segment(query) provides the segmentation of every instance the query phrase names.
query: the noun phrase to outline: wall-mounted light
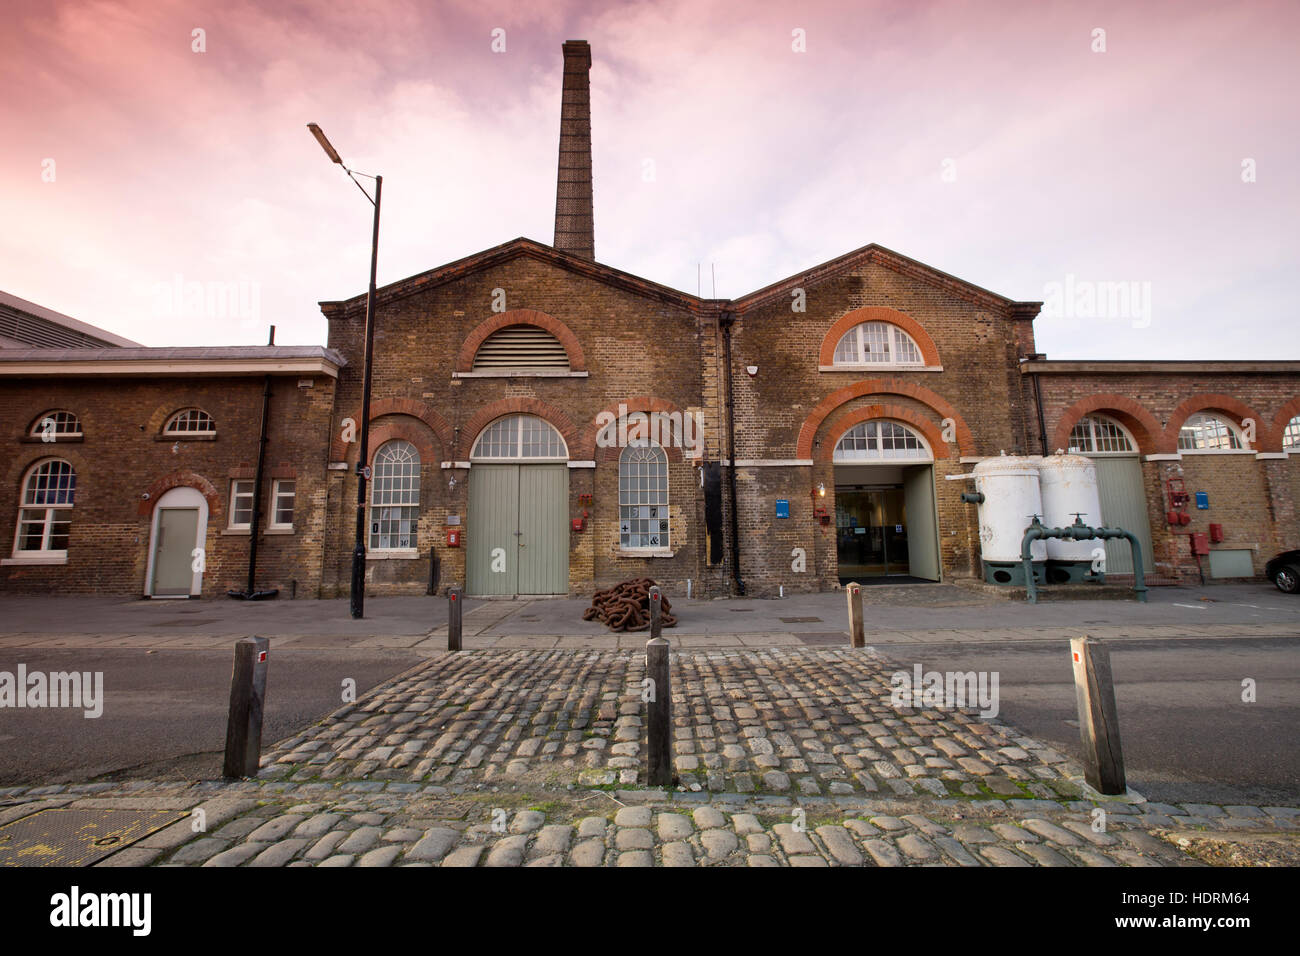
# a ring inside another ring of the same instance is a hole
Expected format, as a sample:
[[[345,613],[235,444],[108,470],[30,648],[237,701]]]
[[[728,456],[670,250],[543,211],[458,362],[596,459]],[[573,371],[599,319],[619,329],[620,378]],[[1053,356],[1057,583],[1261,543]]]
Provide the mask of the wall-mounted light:
[[[749,365],[745,367],[747,372],[751,377],[756,376],[758,370],[758,365]]]
[[[448,486],[449,490],[454,490],[457,484],[457,480],[454,475],[448,478]]]
[[[179,442],[173,443],[172,450],[172,454],[178,454],[179,450]]]
[[[824,483],[819,483],[818,488],[818,493],[819,497],[825,497],[826,491]]]

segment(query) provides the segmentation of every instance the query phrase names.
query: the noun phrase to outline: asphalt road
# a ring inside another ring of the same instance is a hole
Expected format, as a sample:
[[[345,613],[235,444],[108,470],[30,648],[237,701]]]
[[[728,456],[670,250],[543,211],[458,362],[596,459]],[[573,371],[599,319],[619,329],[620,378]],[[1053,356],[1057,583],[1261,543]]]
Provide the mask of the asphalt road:
[[[101,717],[87,719],[81,709],[0,709],[0,786],[32,785],[112,779],[214,779],[221,775],[233,653],[193,649],[91,649],[0,648],[0,671],[14,672],[20,661],[31,671],[103,671],[104,705]],[[342,680],[353,678],[358,695],[427,658],[404,651],[295,650],[287,648],[271,654],[263,746],[293,734],[342,705]]]
[[[1151,800],[1290,805],[1300,803],[1300,637],[1112,641],[1110,648],[1123,751],[1129,785]],[[1068,643],[991,642],[980,644],[882,646],[877,649],[886,660],[909,670],[919,662],[924,670],[949,671],[987,670],[999,672],[1000,719],[1076,758],[1082,757]],[[1256,682],[1256,703],[1242,702],[1244,678]]]

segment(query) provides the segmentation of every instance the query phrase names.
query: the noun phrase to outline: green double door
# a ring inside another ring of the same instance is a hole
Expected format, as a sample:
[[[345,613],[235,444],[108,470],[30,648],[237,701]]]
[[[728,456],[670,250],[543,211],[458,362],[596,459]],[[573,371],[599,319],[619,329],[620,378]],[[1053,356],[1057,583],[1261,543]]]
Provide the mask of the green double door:
[[[568,469],[566,464],[474,464],[470,471],[467,541],[467,589],[469,594],[497,596],[566,594],[568,590]]]

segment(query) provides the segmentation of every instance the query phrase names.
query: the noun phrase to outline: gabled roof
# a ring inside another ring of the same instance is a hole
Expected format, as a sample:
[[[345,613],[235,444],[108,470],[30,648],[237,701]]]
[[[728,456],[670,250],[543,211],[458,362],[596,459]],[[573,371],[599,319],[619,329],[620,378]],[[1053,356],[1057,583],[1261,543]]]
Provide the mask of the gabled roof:
[[[49,346],[85,347],[139,346],[138,343],[6,292],[0,290],[0,339],[21,343],[10,347],[22,348],[41,344]]]
[[[530,258],[649,298],[653,298],[698,311],[703,304],[713,300],[705,300],[600,263],[579,257],[527,238],[520,237],[497,246],[420,274],[377,288],[376,293],[376,308],[381,307],[410,296],[456,280],[466,275],[520,258]],[[327,318],[366,308],[366,295],[362,294],[345,300],[321,301],[319,305]]]
[[[794,289],[822,281],[865,263],[872,262],[931,285],[979,305],[1022,318],[1033,318],[1042,306],[1042,302],[1019,302],[990,291],[877,244],[872,243],[736,299],[730,304],[740,314],[779,299],[788,300]]]

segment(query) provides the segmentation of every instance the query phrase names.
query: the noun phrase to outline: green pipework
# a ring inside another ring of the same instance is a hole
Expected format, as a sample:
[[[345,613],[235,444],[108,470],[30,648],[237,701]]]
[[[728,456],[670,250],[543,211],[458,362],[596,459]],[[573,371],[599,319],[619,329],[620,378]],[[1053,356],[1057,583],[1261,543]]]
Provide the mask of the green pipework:
[[[986,500],[983,492],[976,492],[965,492],[961,494],[961,501],[970,504],[982,504]]]
[[[1134,534],[1121,528],[1096,528],[1083,524],[1081,513],[1075,513],[1075,522],[1064,528],[1050,528],[1043,525],[1038,515],[1033,515],[1022,540],[1022,561],[1026,575],[1027,602],[1037,604],[1037,587],[1033,577],[1031,546],[1034,541],[1052,538],[1067,540],[1113,539],[1124,538],[1130,542],[1134,571],[1134,591],[1139,602],[1145,603],[1147,598],[1140,542]]]

